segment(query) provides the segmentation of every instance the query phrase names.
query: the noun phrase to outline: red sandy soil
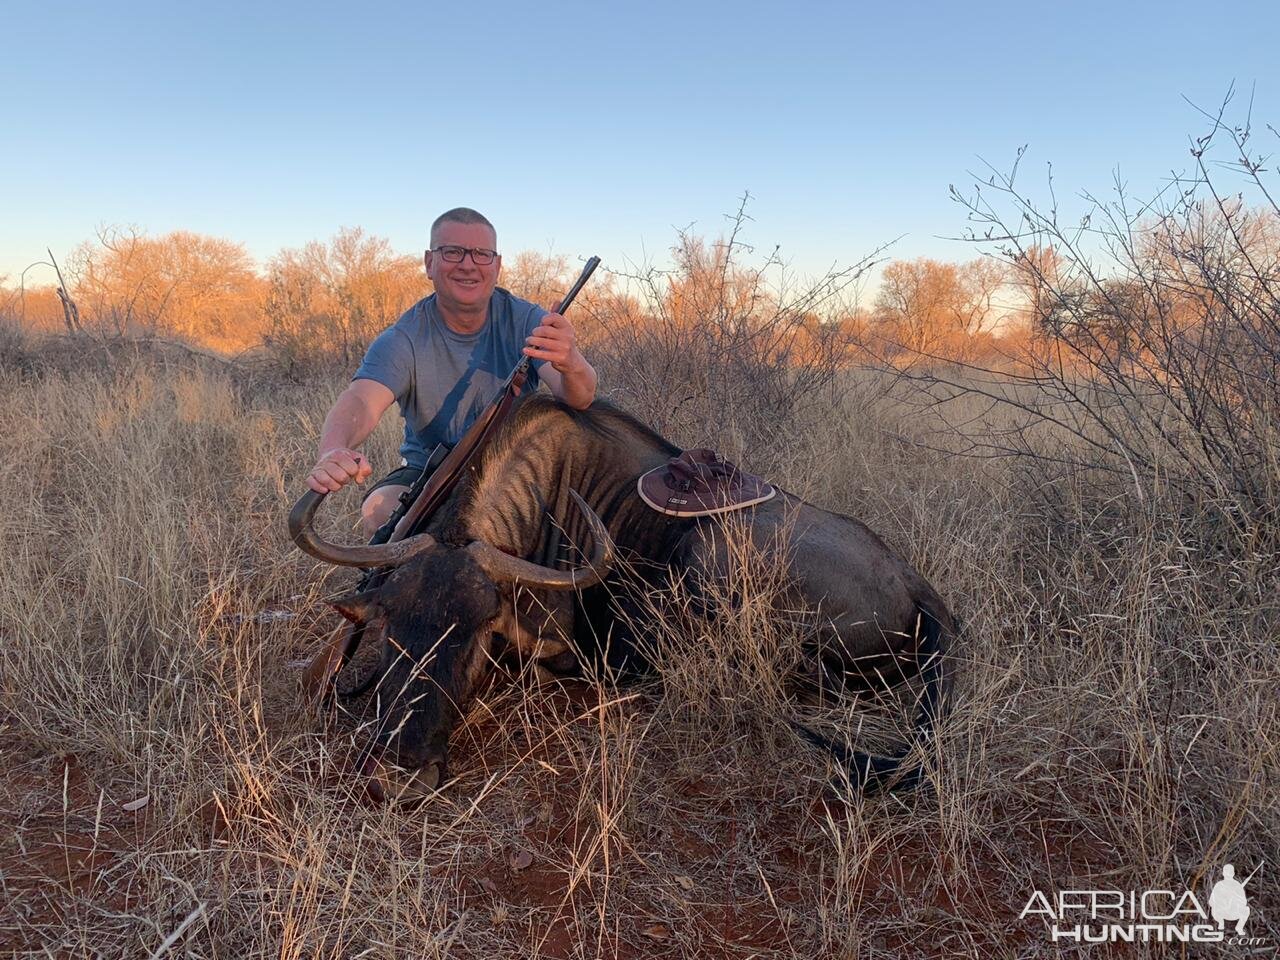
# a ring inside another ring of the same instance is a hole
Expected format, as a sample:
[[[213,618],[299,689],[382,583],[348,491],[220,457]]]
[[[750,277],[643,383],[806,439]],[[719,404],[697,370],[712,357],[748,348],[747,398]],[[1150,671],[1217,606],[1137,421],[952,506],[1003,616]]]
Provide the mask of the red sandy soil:
[[[456,884],[459,906],[489,925],[524,923],[523,937],[542,957],[569,958],[582,948],[577,918],[604,903],[626,902],[625,919],[606,919],[607,936],[591,948],[606,957],[637,958],[685,957],[728,958],[813,956],[816,863],[834,853],[815,823],[843,820],[848,808],[824,798],[775,810],[753,806],[748,817],[726,807],[725,790],[706,776],[674,776],[670,786],[682,816],[660,827],[648,826],[621,841],[614,857],[636,857],[649,867],[644,884],[607,892],[581,884],[576,895],[567,895],[570,864],[599,827],[566,808],[555,777],[533,781],[519,838],[497,855],[480,853],[473,863],[438,869],[443,881]],[[103,912],[146,912],[124,860],[143,847],[166,815],[159,801],[131,813],[120,807],[140,794],[135,786],[97,771],[91,776],[74,757],[42,752],[25,743],[11,719],[0,721],[0,952],[37,951],[61,925]],[[1001,856],[1016,848],[1056,876],[1085,875],[1114,866],[1114,861],[1049,814],[1032,819],[1022,810],[1021,825],[985,849],[971,852],[969,870],[938,870],[938,850],[903,838],[891,839],[875,854],[876,869],[863,875],[858,910],[871,932],[856,955],[915,957],[1054,955],[1038,926],[1016,920],[1022,905],[1003,894]],[[206,824],[215,837],[220,829],[212,806]],[[961,876],[955,883],[938,885],[938,876]]]

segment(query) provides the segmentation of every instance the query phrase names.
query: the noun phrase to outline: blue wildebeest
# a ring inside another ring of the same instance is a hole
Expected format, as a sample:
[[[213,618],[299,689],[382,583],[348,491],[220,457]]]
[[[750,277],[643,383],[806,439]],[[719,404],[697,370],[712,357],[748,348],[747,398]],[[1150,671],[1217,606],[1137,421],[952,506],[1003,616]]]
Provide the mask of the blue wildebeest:
[[[726,576],[731,552],[721,517],[670,517],[648,507],[637,493],[637,478],[681,453],[679,449],[624,412],[602,401],[581,412],[536,394],[522,401],[423,533],[391,544],[347,546],[326,542],[312,528],[321,495],[307,493],[289,516],[290,533],[301,550],[337,565],[394,568],[378,589],[346,595],[332,603],[344,616],[384,639],[377,732],[364,765],[374,797],[422,798],[445,778],[449,739],[488,668],[502,649],[561,669],[600,637],[610,637],[612,661],[627,642],[614,601],[629,594],[613,568],[615,555],[651,580],[680,576],[695,585]],[[936,722],[948,677],[944,655],[957,626],[940,597],[921,575],[863,524],[783,493],[740,514],[754,544],[767,551],[786,541],[787,604],[821,609],[819,674],[891,683],[919,673],[923,682],[915,720],[916,741],[927,740]],[[920,769],[902,770],[909,746],[887,757],[853,752],[806,728],[796,727],[803,736],[841,756],[854,783],[915,782]],[[592,546],[592,556],[574,569],[562,569],[566,543]]]

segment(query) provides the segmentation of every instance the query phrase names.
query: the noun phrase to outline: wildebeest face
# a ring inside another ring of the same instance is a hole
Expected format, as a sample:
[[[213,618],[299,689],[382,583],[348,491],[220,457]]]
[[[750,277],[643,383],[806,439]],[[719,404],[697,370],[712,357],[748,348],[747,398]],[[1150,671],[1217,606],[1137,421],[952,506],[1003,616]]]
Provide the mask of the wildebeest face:
[[[495,625],[505,596],[508,606],[519,587],[560,592],[582,590],[598,584],[610,570],[615,548],[606,525],[575,490],[568,493],[585,519],[594,551],[586,564],[566,571],[522,559],[514,548],[502,549],[479,539],[461,547],[440,543],[428,532],[390,543],[350,546],[330,543],[313,529],[314,514],[324,496],[308,490],[289,514],[289,535],[302,550],[319,559],[342,566],[395,568],[383,585],[375,590],[348,595],[332,603],[345,617],[385,637],[384,667],[378,687],[378,730],[364,765],[372,776],[370,791],[379,799],[389,795],[422,798],[435,789],[444,778],[449,737],[485,670]],[[409,774],[399,778],[381,758],[389,748]],[[529,630],[508,628],[521,635]]]
[[[419,799],[438,787],[445,777],[449,740],[485,671],[489,656],[494,622],[500,611],[501,598],[499,589],[465,549],[439,545],[394,571],[380,589],[336,600],[334,606],[348,618],[365,624],[384,637],[383,674],[376,688],[377,732],[363,767],[372,779],[370,789],[376,798]],[[385,758],[392,757],[401,774]]]

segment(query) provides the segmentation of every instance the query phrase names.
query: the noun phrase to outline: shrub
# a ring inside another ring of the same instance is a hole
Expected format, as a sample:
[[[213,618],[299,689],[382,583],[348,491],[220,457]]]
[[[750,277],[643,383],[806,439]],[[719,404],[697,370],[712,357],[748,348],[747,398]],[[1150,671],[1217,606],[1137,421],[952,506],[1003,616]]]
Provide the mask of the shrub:
[[[592,351],[606,389],[655,428],[682,445],[718,444],[731,456],[772,443],[791,422],[817,402],[827,409],[835,405],[839,376],[851,348],[852,314],[843,294],[870,268],[873,258],[865,258],[849,268],[833,270],[815,282],[796,284],[790,278],[776,248],[754,267],[742,261],[753,250],[740,238],[747,221],[745,195],[727,237],[714,244],[682,231],[672,251],[676,263],[668,272],[649,268],[623,276],[628,288],[595,316],[603,337]]]
[[[1180,517],[1207,510],[1246,540],[1262,533],[1274,544],[1280,512],[1280,209],[1268,188],[1260,158],[1251,153],[1249,126],[1226,126],[1219,114],[1193,148],[1194,174],[1179,178],[1151,202],[1134,205],[1120,186],[1115,202],[1094,201],[1078,225],[1064,225],[1055,206],[1044,210],[1015,184],[1016,171],[993,177],[970,197],[956,195],[980,224],[981,240],[995,244],[1019,276],[1036,342],[1024,357],[1028,367],[1009,388],[981,375],[967,381],[930,378],[947,395],[975,392],[1023,414],[1017,428],[997,437],[971,438],[978,453],[1029,456],[1053,477],[1068,473],[1113,479],[1136,503],[1171,492]],[[1226,140],[1243,190],[1230,196],[1209,157]],[[1115,482],[1103,485],[1115,495]]]

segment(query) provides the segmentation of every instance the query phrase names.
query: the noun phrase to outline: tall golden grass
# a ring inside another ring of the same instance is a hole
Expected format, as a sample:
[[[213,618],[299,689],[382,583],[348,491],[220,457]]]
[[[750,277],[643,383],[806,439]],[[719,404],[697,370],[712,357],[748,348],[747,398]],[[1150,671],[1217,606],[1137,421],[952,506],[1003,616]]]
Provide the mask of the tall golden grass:
[[[900,696],[810,702],[789,680],[809,612],[776,609],[783,573],[745,549],[710,618],[695,615],[679,584],[649,598],[656,677],[626,686],[604,676],[539,686],[532,671],[498,671],[453,740],[454,783],[420,810],[370,806],[350,766],[370,719],[363,703],[322,722],[300,704],[298,665],[338,624],[322,601],[348,588],[348,575],[319,568],[286,543],[282,521],[302,486],[322,417],[351,372],[334,364],[392,304],[347,285],[280,284],[289,336],[233,360],[178,343],[93,331],[42,339],[11,325],[0,327],[0,790],[0,944],[27,956],[534,957],[1058,956],[1041,920],[1018,917],[1033,890],[1207,890],[1225,861],[1251,873],[1249,935],[1280,943],[1280,700],[1280,531],[1273,259],[1242,256],[1239,221],[1189,205],[1158,220],[1185,256],[1128,247],[1130,276],[1099,277],[1070,245],[1011,252],[1032,273],[1032,302],[1049,337],[1014,375],[917,356],[929,368],[853,367],[861,327],[841,298],[869,261],[800,290],[772,280],[781,262],[743,269],[737,230],[716,246],[681,237],[674,272],[620,274],[574,306],[604,390],[682,446],[707,444],[817,504],[863,519],[924,572],[967,626],[953,654],[958,683],[917,793],[866,797],[843,789],[838,771],[793,734],[796,717],[872,748],[903,731]],[[529,286],[554,299],[566,265],[531,259],[518,265]],[[327,507],[331,535],[356,540],[356,491],[346,491]],[[399,426],[389,417],[366,446],[376,470],[395,466]],[[406,264],[388,264],[405,297]],[[1069,242],[1050,217],[1040,232]]]
[[[416,811],[368,806],[348,764],[366,718],[359,710],[323,725],[300,706],[296,665],[337,623],[321,601],[347,587],[346,576],[319,568],[286,543],[282,520],[300,488],[320,420],[344,377],[300,385],[161,346],[77,349],[15,337],[0,368],[0,611],[5,807],[0,942],[27,956],[536,957],[687,956],[1052,956],[1041,924],[1017,917],[1032,889],[1196,887],[1227,859],[1243,873],[1276,858],[1280,827],[1274,553],[1199,549],[1194,517],[1172,516],[1156,498],[1132,510],[1099,514],[1094,486],[1062,487],[1053,513],[1039,509],[1018,462],[954,456],[944,423],[913,404],[913,385],[873,371],[844,375],[839,405],[800,405],[784,420],[742,427],[773,442],[739,452],[785,487],[867,521],[922,569],[966,622],[956,694],[928,768],[933,786],[908,796],[848,796],[826,761],[791,734],[792,705],[784,675],[795,624],[763,607],[778,573],[744,561],[713,623],[682,617],[680,592],[654,600],[666,634],[658,681],[619,688],[600,678],[549,688],[509,675],[486,691],[454,743],[455,784]],[[893,732],[893,706],[867,702],[824,707],[819,720],[863,739]],[[1267,866],[1251,889],[1253,935],[1280,936],[1280,905]],[[388,421],[369,444],[378,467],[393,467],[397,429]],[[354,538],[355,493],[332,498],[337,533]],[[677,421],[676,442],[712,435],[712,422]],[[622,356],[605,382],[637,391]],[[971,397],[969,413],[998,431],[1002,420]]]

